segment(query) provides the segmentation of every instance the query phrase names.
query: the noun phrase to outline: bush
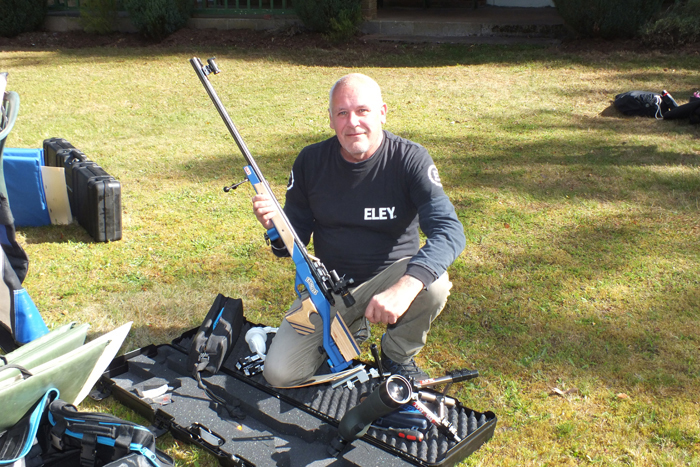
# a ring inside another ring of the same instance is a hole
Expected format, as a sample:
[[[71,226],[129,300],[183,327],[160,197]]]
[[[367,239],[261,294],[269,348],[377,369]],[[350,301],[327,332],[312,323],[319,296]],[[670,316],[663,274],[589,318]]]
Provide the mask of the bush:
[[[89,33],[106,34],[114,31],[117,20],[117,0],[81,0],[80,7],[80,21],[84,30]]]
[[[324,34],[332,40],[336,42],[349,39],[359,31],[359,27],[362,22],[361,3],[359,0],[294,0],[294,7],[297,14],[306,27],[315,32],[319,32]]]
[[[193,3],[191,0],[124,0],[123,3],[125,9],[131,18],[135,26],[145,37],[156,40],[161,40],[185,26],[191,14]]]
[[[617,38],[629,38],[638,35],[644,25],[660,10],[663,0],[554,0],[555,6],[567,25],[575,31],[578,35],[586,37],[600,37],[608,39]]]
[[[42,26],[47,12],[47,0],[0,0],[0,36],[7,37],[13,37],[21,33],[37,30]]]
[[[677,2],[656,21],[648,24],[642,31],[642,39],[645,44],[655,46],[673,46],[699,42],[700,40],[700,0],[689,0],[686,2]]]

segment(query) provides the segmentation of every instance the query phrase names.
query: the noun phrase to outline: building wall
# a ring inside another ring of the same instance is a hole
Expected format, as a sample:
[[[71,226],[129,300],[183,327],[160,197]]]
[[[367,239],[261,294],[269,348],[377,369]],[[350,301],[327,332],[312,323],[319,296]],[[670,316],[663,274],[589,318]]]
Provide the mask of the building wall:
[[[555,6],[552,0],[487,0],[487,4],[495,6],[508,7],[553,7]]]
[[[473,8],[475,3],[479,6],[486,5],[488,0],[427,0],[427,3],[430,8]],[[384,1],[375,0],[380,8],[426,8],[426,0],[383,0]]]

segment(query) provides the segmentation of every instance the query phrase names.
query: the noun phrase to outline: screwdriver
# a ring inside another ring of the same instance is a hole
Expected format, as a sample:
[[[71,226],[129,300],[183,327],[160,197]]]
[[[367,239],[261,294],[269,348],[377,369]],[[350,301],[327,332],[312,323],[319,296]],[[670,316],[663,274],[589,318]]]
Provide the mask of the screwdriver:
[[[380,430],[388,432],[401,438],[405,439],[409,441],[413,441],[422,442],[424,439],[424,434],[420,431],[414,429],[383,427],[375,425],[371,425],[371,427]]]

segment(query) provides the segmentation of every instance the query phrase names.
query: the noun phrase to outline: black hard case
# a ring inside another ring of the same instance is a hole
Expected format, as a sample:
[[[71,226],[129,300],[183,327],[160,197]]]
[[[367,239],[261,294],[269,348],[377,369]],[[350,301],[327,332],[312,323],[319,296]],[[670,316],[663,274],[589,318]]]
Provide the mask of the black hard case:
[[[121,198],[121,186],[120,182],[110,176],[105,177],[95,177],[87,181],[87,211],[88,215],[84,227],[94,240],[101,242],[115,241],[122,239]]]
[[[76,215],[75,200],[73,193],[73,177],[72,170],[75,165],[79,163],[84,163],[88,162],[97,165],[93,162],[90,162],[82,151],[75,148],[59,150],[54,157],[57,167],[64,167],[64,175],[66,182],[66,189],[68,194],[69,204],[74,217]]]
[[[76,148],[70,148],[68,149],[62,149],[56,152],[54,156],[55,162],[57,165],[54,167],[63,167],[65,170],[67,166],[70,171],[70,167],[73,163],[80,162],[84,162],[88,161],[87,156],[80,150]]]
[[[77,219],[79,224],[84,227],[94,240],[104,242],[118,240],[122,238],[121,204],[121,184],[94,162],[76,162],[71,164],[70,177],[71,183],[68,187],[69,199],[73,200],[71,207],[73,214]],[[69,172],[66,171],[66,178],[68,182]]]
[[[457,428],[462,440],[457,444],[447,439],[432,426],[422,442],[411,442],[372,428],[361,438],[350,443],[337,459],[329,455],[328,446],[337,436],[337,427],[344,414],[358,403],[360,396],[371,391],[373,380],[350,389],[345,386],[334,389],[328,384],[295,389],[277,389],[269,386],[261,375],[248,377],[234,368],[238,359],[252,354],[244,340],[245,332],[254,325],[245,321],[232,353],[217,374],[205,379],[208,388],[246,413],[245,419],[234,419],[208,399],[186,369],[189,347],[197,329],[190,330],[169,344],[147,346],[115,359],[99,381],[103,397],[110,394],[148,419],[154,425],[150,428],[161,433],[169,431],[179,440],[198,445],[216,456],[221,466],[409,466],[414,465],[437,466],[452,466],[462,461],[493,436],[497,420],[493,412],[478,413],[458,403],[448,411],[449,419]],[[143,389],[166,385],[170,388],[171,403],[164,405],[139,395]]]
[[[63,138],[51,138],[43,140],[44,162],[44,166],[57,167],[62,167],[63,165],[57,163],[56,156],[57,152],[63,149],[72,149],[75,147],[69,142]]]
[[[79,209],[79,204],[82,208],[83,201],[78,198],[86,195],[86,191],[82,189],[82,192],[76,184],[76,174],[73,172],[86,167],[94,167],[102,171],[99,175],[109,175],[101,169],[97,163],[91,161],[74,158],[68,158],[65,163],[64,170],[67,191],[71,210],[73,217],[79,220],[83,214]]]

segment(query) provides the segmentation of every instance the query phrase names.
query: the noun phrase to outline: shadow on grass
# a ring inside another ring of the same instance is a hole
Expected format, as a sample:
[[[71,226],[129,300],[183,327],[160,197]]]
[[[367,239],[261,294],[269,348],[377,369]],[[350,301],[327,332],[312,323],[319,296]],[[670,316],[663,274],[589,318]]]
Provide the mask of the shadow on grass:
[[[25,238],[26,243],[30,244],[49,243],[96,243],[83,227],[81,227],[76,221],[68,225],[52,225],[37,227],[19,227],[18,230]]]
[[[322,42],[310,46],[308,41],[298,46],[291,44],[284,46],[252,44],[222,45],[222,43],[200,44],[193,46],[161,46],[117,48],[107,47],[72,49],[50,49],[44,57],[33,55],[17,55],[9,57],[6,62],[6,68],[54,65],[59,59],[76,60],[86,60],[93,64],[118,60],[144,60],[156,67],[161,57],[176,55],[197,56],[204,61],[210,57],[256,62],[261,61],[279,62],[297,66],[324,67],[410,68],[496,64],[510,65],[523,64],[539,64],[553,69],[569,67],[573,65],[595,68],[610,67],[608,62],[601,64],[601,57],[563,51],[555,46],[471,44],[416,44],[356,43],[333,46]],[[655,63],[674,63],[673,58],[658,58],[658,53],[632,53],[631,57],[639,57],[640,65],[648,64],[650,55]],[[659,78],[662,82],[666,72],[651,71],[643,74],[635,73],[621,74],[631,80]],[[700,58],[689,56],[683,59],[687,67],[700,67]],[[690,88],[697,83],[687,82]],[[627,63],[634,60],[626,57]]]
[[[47,50],[47,56],[11,56],[6,63],[10,67],[44,66],[55,63],[57,59],[79,60],[84,59],[93,63],[112,62],[116,59],[152,59],[155,67],[158,56],[175,55],[197,56],[204,61],[210,57],[248,61],[270,61],[287,63],[293,65],[330,67],[347,66],[378,67],[424,67],[497,63],[510,64],[537,61],[550,62],[552,49],[540,46],[522,45],[499,46],[495,45],[466,45],[406,44],[377,46],[330,46],[322,44],[311,46],[306,44],[299,48],[291,46],[287,47],[230,46],[220,45],[185,47],[157,47],[58,49]]]
[[[633,135],[623,118],[608,124],[597,119],[587,119],[579,124],[560,124],[558,130],[581,131],[597,127],[601,132],[601,137],[592,132],[583,148],[579,141],[566,136],[543,140],[536,137],[528,141],[504,140],[497,146],[489,146],[492,141],[488,136],[465,134],[464,138],[427,136],[409,133],[402,135],[428,148],[440,170],[443,183],[447,190],[474,187],[487,187],[509,191],[542,200],[557,201],[567,197],[605,201],[623,201],[631,199],[635,194],[644,194],[649,205],[668,205],[684,198],[694,205],[694,199],[700,197],[700,179],[682,172],[658,170],[662,168],[686,167],[693,168],[700,167],[700,161],[696,155],[664,150],[661,142],[679,126],[676,122],[659,122],[659,145],[641,145],[634,142],[611,143],[602,132]],[[223,186],[243,179],[243,166],[248,165],[234,146],[235,154],[211,154],[208,158],[181,162],[173,175],[177,178],[188,179],[194,172],[202,180],[220,180]],[[272,185],[285,186],[296,152],[292,148],[301,148],[318,140],[314,134],[286,135],[284,148],[268,148],[264,153],[253,154],[264,175]],[[494,121],[488,125],[497,126],[509,131],[510,123]],[[515,128],[511,133],[523,135]]]

